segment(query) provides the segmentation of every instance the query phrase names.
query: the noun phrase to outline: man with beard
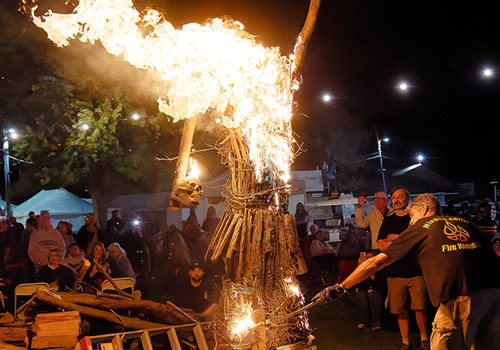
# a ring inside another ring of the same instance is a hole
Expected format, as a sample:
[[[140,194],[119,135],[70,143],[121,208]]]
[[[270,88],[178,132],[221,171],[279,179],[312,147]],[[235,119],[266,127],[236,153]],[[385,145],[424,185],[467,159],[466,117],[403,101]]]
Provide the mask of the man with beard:
[[[219,296],[219,292],[216,288],[212,280],[204,278],[205,272],[198,262],[189,268],[188,273],[189,279],[185,279],[184,281],[180,281],[176,300],[176,304],[181,307],[190,309],[199,315],[200,319],[205,320],[209,320],[213,319]]]
[[[427,327],[426,302],[427,298],[425,284],[420,268],[411,255],[406,256],[383,271],[387,279],[390,312],[397,315],[397,320],[402,341],[401,350],[409,349],[409,308],[414,309],[416,321],[420,334],[420,347],[423,349],[429,349],[429,343]],[[392,244],[392,242],[398,238],[400,234],[408,228],[410,221],[410,217],[406,209],[409,201],[409,193],[404,187],[395,187],[391,192],[391,198],[393,210],[385,217],[379,230],[378,245],[382,251]]]

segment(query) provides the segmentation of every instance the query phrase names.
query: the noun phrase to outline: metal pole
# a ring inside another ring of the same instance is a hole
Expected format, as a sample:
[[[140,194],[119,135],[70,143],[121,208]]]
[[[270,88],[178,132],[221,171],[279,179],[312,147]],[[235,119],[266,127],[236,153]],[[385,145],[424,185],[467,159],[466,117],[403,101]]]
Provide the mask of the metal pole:
[[[494,197],[494,201],[496,206],[497,200],[497,195],[496,186],[498,182],[497,180],[493,180],[489,183],[493,185]]]
[[[10,198],[10,173],[9,150],[9,141],[8,137],[9,137],[8,131],[4,129],[3,132],[3,146],[4,176],[5,192],[6,212],[6,216],[12,216]]]
[[[382,178],[383,188],[384,192],[387,193],[386,181],[385,176],[385,170],[383,164],[383,156],[381,142],[383,141],[379,138],[378,131],[379,130],[376,130],[376,134],[378,146],[378,156],[380,165],[380,169]]]

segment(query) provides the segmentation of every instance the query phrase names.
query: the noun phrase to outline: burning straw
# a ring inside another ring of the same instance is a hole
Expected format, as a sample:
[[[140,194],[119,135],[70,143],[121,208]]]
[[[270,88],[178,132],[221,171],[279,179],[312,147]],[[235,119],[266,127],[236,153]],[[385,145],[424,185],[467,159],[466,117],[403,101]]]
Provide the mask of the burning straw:
[[[234,349],[247,349],[258,344],[266,344],[266,348],[274,348],[291,343],[299,339],[304,341],[310,333],[305,310],[311,306],[302,307],[304,300],[295,282],[291,278],[283,281],[282,290],[274,290],[272,296],[268,294],[266,298],[262,298],[261,292],[257,289],[240,284],[233,283],[228,280],[224,282],[222,301],[219,312],[215,331],[218,342],[231,345]]]

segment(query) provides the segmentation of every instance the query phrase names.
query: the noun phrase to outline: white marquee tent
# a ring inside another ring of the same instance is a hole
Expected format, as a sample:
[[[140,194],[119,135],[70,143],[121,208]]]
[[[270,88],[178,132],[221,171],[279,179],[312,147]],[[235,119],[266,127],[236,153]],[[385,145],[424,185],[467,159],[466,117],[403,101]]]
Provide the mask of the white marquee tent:
[[[92,203],[88,200],[77,196],[62,188],[52,190],[42,190],[38,193],[12,210],[14,215],[19,221],[27,218],[30,211],[36,212],[37,216],[42,210],[47,210],[51,217],[51,221],[54,226],[61,220],[69,222],[73,224],[73,230],[78,230],[83,224],[84,220],[83,215],[93,212]]]

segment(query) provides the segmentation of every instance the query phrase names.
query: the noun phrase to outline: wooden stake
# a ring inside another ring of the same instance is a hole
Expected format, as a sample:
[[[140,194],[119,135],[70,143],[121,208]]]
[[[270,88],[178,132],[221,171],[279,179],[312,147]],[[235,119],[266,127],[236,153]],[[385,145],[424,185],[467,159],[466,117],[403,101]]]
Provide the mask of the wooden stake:
[[[189,158],[191,150],[194,132],[196,127],[197,119],[197,115],[185,120],[184,125],[179,151],[179,154],[176,166],[175,176],[172,187],[172,194],[177,195],[178,188],[178,184],[179,180],[185,177],[188,169]],[[170,202],[170,209],[179,210],[181,209],[180,203],[179,203],[171,197]]]

